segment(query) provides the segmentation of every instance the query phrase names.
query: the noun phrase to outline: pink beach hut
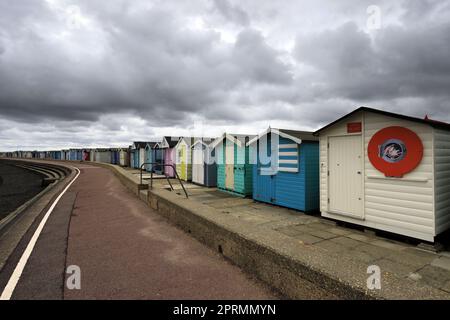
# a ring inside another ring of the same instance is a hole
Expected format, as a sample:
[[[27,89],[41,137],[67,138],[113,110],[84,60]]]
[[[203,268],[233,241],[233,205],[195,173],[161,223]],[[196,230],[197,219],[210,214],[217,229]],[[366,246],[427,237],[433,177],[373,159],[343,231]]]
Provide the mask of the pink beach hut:
[[[160,144],[160,148],[164,150],[163,155],[164,164],[174,165],[175,167],[176,161],[176,151],[175,147],[179,141],[179,137],[175,137],[165,136]],[[165,166],[164,169],[164,174],[169,177],[175,177],[175,172],[173,168],[169,166]]]

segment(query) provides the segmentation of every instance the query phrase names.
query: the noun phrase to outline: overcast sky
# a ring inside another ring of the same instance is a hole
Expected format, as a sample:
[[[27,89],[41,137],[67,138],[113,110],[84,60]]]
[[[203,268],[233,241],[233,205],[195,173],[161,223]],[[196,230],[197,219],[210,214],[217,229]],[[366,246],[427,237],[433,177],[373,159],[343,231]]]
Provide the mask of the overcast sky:
[[[159,1],[143,0],[0,0],[0,150],[31,149],[50,149],[83,146],[127,146],[134,140],[151,140],[164,135],[196,135],[215,136],[225,131],[240,133],[257,133],[269,126],[312,131],[361,105],[422,117],[426,114],[435,119],[450,122],[450,1],[402,0],[375,1],[369,0],[287,0],[283,1],[261,0],[163,0]]]

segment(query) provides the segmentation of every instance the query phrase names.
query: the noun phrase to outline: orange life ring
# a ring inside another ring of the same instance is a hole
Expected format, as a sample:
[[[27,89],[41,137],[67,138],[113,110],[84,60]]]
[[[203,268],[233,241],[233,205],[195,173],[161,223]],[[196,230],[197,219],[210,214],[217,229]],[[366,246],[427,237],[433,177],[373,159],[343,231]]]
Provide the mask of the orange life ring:
[[[412,171],[419,165],[423,157],[423,145],[421,140],[416,133],[409,129],[398,126],[391,126],[380,130],[372,137],[368,145],[368,156],[370,161],[375,168],[383,173],[388,177],[402,177],[403,175]]]

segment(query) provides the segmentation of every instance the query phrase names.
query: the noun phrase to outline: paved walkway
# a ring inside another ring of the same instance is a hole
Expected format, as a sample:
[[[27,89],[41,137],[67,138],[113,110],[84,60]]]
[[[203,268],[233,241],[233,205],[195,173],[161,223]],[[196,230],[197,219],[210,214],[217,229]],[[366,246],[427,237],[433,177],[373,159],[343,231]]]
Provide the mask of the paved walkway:
[[[252,279],[217,253],[204,246],[191,237],[165,221],[123,186],[110,170],[88,165],[77,164],[81,171],[81,175],[61,200],[46,225],[14,294],[13,298],[20,299],[53,298],[76,299],[276,299],[275,295],[263,285]],[[81,290],[69,290],[64,287],[64,269],[72,264],[81,268]],[[68,218],[71,214],[70,227]]]

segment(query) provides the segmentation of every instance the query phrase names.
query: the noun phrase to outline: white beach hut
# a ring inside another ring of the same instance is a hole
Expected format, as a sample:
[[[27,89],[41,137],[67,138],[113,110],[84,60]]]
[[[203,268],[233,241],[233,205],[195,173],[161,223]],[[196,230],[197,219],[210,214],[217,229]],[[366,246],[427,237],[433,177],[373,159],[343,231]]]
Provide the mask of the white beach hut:
[[[361,107],[315,132],[320,137],[320,208],[322,216],[432,242],[437,235],[450,228],[450,124],[431,120],[411,117],[369,108]]]

